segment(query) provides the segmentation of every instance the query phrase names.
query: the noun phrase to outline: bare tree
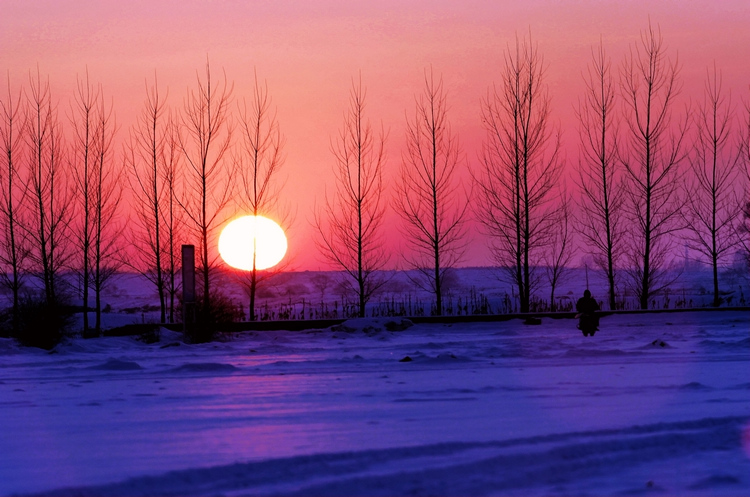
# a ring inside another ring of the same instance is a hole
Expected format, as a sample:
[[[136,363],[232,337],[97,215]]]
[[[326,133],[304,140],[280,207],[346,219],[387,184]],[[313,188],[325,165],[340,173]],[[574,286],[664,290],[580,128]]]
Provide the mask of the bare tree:
[[[572,225],[573,219],[570,198],[564,194],[560,199],[560,203],[555,217],[557,222],[551,229],[547,247],[542,257],[547,278],[550,288],[550,311],[558,311],[555,301],[555,293],[560,284],[564,282],[570,274],[569,270],[574,253],[573,234]]]
[[[736,245],[738,241],[735,236],[735,224],[741,212],[737,207],[736,183],[743,151],[736,150],[732,140],[735,136],[733,111],[730,97],[724,97],[721,74],[714,65],[713,71],[707,74],[704,93],[704,101],[695,114],[695,137],[689,160],[692,174],[686,184],[687,190],[685,215],[685,224],[692,235],[690,246],[708,259],[713,271],[713,305],[718,307],[722,301],[719,292],[719,265]]]
[[[608,285],[609,309],[616,309],[617,268],[623,254],[623,221],[624,191],[620,175],[618,152],[618,123],[616,119],[616,91],[611,72],[611,63],[600,40],[598,50],[592,50],[592,59],[585,77],[586,91],[584,96],[579,102],[576,112],[579,123],[580,150],[578,167],[580,194],[578,228],[596,265],[605,272]]]
[[[395,205],[403,222],[402,230],[411,253],[406,255],[407,263],[422,276],[414,282],[435,295],[435,313],[441,316],[443,312],[443,282],[447,270],[459,263],[465,251],[468,202],[467,196],[462,193],[458,176],[460,167],[464,164],[457,137],[452,131],[448,119],[448,108],[441,78],[436,81],[431,70],[425,73],[423,94],[416,98],[416,107],[413,119],[407,118],[406,149],[403,155],[396,191]]]
[[[130,132],[129,142],[126,148],[125,162],[131,171],[129,177],[134,198],[135,228],[131,230],[131,238],[138,249],[136,260],[129,260],[126,264],[142,273],[156,288],[160,305],[160,322],[166,322],[167,308],[166,277],[164,273],[164,242],[162,238],[162,219],[164,215],[162,204],[169,201],[166,196],[164,182],[166,165],[168,138],[168,116],[165,116],[166,106],[166,99],[162,99],[155,79],[153,86],[147,86],[145,106],[135,125]]]
[[[480,157],[482,168],[475,177],[475,183],[478,188],[476,214],[492,241],[491,247],[496,263],[507,270],[509,279],[518,287],[521,312],[529,312],[531,297],[539,279],[534,270],[542,264],[542,257],[549,243],[558,218],[555,187],[561,174],[560,145],[559,131],[550,123],[550,98],[544,80],[543,59],[535,45],[530,41],[516,39],[515,46],[507,48],[501,84],[492,88],[482,104],[482,120],[487,134]]]
[[[95,124],[94,174],[93,195],[94,222],[93,233],[93,273],[92,284],[95,296],[95,333],[101,335],[101,296],[106,284],[121,266],[119,262],[121,258],[115,257],[120,253],[119,248],[121,230],[117,223],[117,216],[122,193],[119,180],[122,170],[112,157],[112,144],[115,136],[116,128],[111,104],[108,109],[100,93]]]
[[[337,140],[330,145],[336,162],[334,173],[336,180],[336,191],[330,198],[327,193],[323,212],[316,212],[314,222],[319,235],[318,245],[329,261],[340,267],[353,283],[358,300],[358,315],[363,318],[366,314],[366,305],[376,291],[387,281],[378,271],[383,269],[388,260],[382,233],[385,207],[382,201],[383,188],[382,173],[385,163],[385,136],[382,130],[376,135],[369,121],[365,118],[366,92],[362,87],[361,76],[357,83],[353,81],[349,99],[349,107],[344,116],[344,123]]]
[[[327,272],[322,272],[317,274],[316,274],[311,278],[311,282],[315,288],[319,291],[320,295],[321,303],[325,300],[326,290],[330,287],[333,282],[332,279]]]
[[[29,187],[32,207],[27,227],[30,244],[30,258],[37,267],[35,274],[39,275],[44,285],[45,301],[48,307],[56,307],[60,302],[59,276],[70,256],[70,247],[64,243],[67,239],[71,212],[71,191],[66,181],[67,173],[64,160],[65,150],[57,114],[56,106],[52,102],[48,79],[43,81],[38,70],[36,76],[30,75],[30,81],[27,105],[29,110],[28,131],[27,135],[29,150]]]
[[[213,320],[210,289],[211,275],[217,259],[216,253],[208,253],[212,246],[225,209],[231,197],[233,174],[229,160],[225,157],[230,148],[232,133],[228,114],[231,101],[232,87],[227,83],[226,76],[218,84],[212,80],[210,68],[207,60],[205,79],[197,78],[197,88],[189,92],[186,98],[181,121],[181,131],[178,136],[186,171],[184,192],[179,201],[190,227],[199,240],[199,267],[202,289],[202,299],[201,319],[206,322]]]
[[[240,173],[239,179],[243,206],[252,216],[274,217],[281,225],[288,225],[289,213],[281,206],[280,193],[284,182],[278,178],[284,163],[283,147],[284,142],[275,113],[271,107],[271,101],[266,84],[261,85],[255,74],[253,95],[249,108],[245,100],[240,110],[240,121],[239,125],[241,137],[240,150],[236,163]],[[241,278],[243,284],[247,289],[250,300],[249,319],[253,322],[256,318],[255,302],[258,288],[271,276],[278,273],[278,269],[261,271],[256,266],[256,250],[253,246],[252,267],[247,278]]]
[[[83,303],[83,336],[88,338],[90,329],[88,312],[89,308],[89,288],[91,284],[92,256],[92,245],[95,235],[94,231],[95,225],[94,199],[96,176],[95,158],[96,122],[97,103],[100,97],[100,89],[91,87],[87,70],[84,80],[78,79],[74,105],[72,106],[70,119],[73,132],[73,139],[70,156],[71,165],[76,183],[76,196],[78,212],[75,230],[80,258],[79,279]]]
[[[163,152],[163,161],[164,167],[161,174],[166,201],[162,213],[162,220],[165,228],[166,244],[165,256],[166,260],[165,272],[166,290],[168,301],[168,318],[170,323],[175,323],[175,314],[176,298],[178,289],[177,284],[178,260],[181,248],[183,229],[185,222],[182,209],[178,208],[177,193],[177,185],[181,177],[177,175],[181,165],[180,159],[179,136],[179,129],[175,117],[170,115],[168,120],[165,145]]]
[[[684,147],[689,113],[675,125],[672,118],[672,110],[680,88],[678,81],[678,62],[668,59],[660,32],[650,26],[641,35],[640,43],[633,47],[624,62],[621,73],[621,90],[625,106],[624,119],[626,125],[627,139],[622,151],[622,158],[627,175],[627,207],[630,226],[628,272],[641,309],[648,309],[650,298],[672,283],[665,272],[672,248],[672,234],[683,227],[680,221],[680,212],[684,203],[680,185],[681,177],[680,165],[685,157]]]
[[[747,269],[750,269],[750,101],[745,103],[744,114],[744,118],[740,135],[740,149],[742,152],[742,165],[741,169],[744,182],[743,196],[740,200],[740,205],[738,210],[742,213],[735,229]]]
[[[19,331],[20,292],[23,285],[24,263],[28,254],[27,242],[21,227],[20,213],[27,211],[25,185],[19,173],[21,163],[24,159],[24,145],[25,109],[22,90],[15,97],[11,89],[10,78],[8,75],[7,101],[0,100],[0,144],[2,148],[0,160],[0,177],[3,185],[0,191],[0,227],[3,237],[0,249],[0,282],[12,293],[12,332],[15,337]]]

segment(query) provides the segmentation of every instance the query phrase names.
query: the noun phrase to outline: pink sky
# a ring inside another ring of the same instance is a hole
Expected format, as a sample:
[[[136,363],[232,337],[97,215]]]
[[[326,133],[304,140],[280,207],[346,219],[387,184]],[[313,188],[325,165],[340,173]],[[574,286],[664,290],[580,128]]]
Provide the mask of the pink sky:
[[[321,200],[327,184],[332,189],[330,141],[340,127],[352,78],[360,71],[368,93],[370,119],[389,130],[387,178],[394,178],[400,162],[405,112],[413,110],[415,94],[421,92],[424,69],[430,66],[445,79],[453,128],[459,134],[468,163],[474,163],[482,136],[479,120],[479,101],[499,72],[504,50],[518,32],[522,36],[530,30],[546,60],[555,116],[562,125],[568,160],[575,163],[577,140],[573,108],[583,87],[581,74],[589,60],[590,48],[601,38],[616,64],[650,21],[659,26],[672,55],[680,54],[685,101],[699,99],[706,67],[716,61],[736,102],[750,99],[750,3],[746,0],[711,0],[445,1],[237,1],[205,0],[157,1],[3,0],[0,10],[0,69],[9,71],[11,83],[16,89],[38,63],[42,74],[50,74],[53,91],[66,111],[77,76],[88,68],[91,79],[102,84],[106,94],[113,98],[122,139],[143,104],[145,80],[158,73],[161,88],[169,88],[171,105],[180,106],[187,87],[194,87],[196,70],[201,70],[208,54],[214,72],[223,68],[235,85],[235,96],[241,98],[251,90],[253,69],[267,81],[286,140],[288,182],[284,191],[297,214],[289,242],[295,269],[325,268],[325,263],[309,249],[311,211],[316,199]],[[466,264],[489,264],[483,240],[477,238]]]

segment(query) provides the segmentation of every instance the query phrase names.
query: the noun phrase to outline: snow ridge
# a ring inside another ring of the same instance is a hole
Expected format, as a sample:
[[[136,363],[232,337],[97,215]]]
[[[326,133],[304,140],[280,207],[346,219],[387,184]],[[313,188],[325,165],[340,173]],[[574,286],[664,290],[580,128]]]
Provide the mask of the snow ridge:
[[[201,495],[235,493],[299,495],[479,495],[490,493],[579,493],[586,490],[576,485],[580,480],[603,478],[614,472],[633,471],[665,459],[704,458],[739,451],[744,417],[731,416],[629,427],[625,429],[568,433],[491,442],[451,443],[340,453],[318,454],[207,468],[193,468],[155,476],[135,478],[111,485],[58,489],[44,494],[61,496],[160,495]],[[663,488],[667,492],[701,491],[718,486],[739,492],[750,488],[750,477],[737,473],[718,473],[703,478],[687,479],[683,488]],[[653,480],[634,481],[620,488],[619,492],[630,493],[654,487]]]

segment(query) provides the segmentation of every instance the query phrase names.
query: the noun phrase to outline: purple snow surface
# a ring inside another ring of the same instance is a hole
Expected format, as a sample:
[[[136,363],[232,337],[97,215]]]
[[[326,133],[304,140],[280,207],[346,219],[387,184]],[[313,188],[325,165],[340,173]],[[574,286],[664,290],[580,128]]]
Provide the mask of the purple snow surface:
[[[519,320],[495,323],[414,326],[403,331],[385,331],[385,320],[353,320],[340,328],[294,332],[280,331],[237,334],[215,343],[188,346],[177,334],[162,329],[160,343],[146,344],[129,337],[68,341],[51,352],[21,348],[7,338],[0,341],[0,494],[151,495],[281,494],[286,495],[485,495],[614,494],[749,495],[750,486],[750,315],[739,311],[610,316],[602,319],[600,333],[585,339],[570,320],[543,319],[542,326],[526,326]]]

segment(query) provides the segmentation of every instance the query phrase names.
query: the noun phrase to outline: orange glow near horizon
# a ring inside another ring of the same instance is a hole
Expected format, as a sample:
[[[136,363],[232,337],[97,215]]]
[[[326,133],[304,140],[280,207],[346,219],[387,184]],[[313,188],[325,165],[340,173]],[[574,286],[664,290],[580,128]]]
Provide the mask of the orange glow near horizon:
[[[224,227],[219,238],[218,249],[223,260],[229,265],[235,268],[248,271],[253,270],[253,261],[256,269],[261,270],[270,268],[278,264],[283,258],[287,250],[287,239],[281,227],[274,221],[262,216],[243,216],[233,220]]]

